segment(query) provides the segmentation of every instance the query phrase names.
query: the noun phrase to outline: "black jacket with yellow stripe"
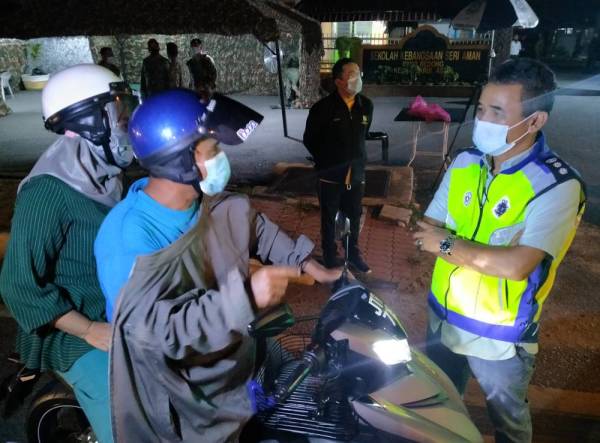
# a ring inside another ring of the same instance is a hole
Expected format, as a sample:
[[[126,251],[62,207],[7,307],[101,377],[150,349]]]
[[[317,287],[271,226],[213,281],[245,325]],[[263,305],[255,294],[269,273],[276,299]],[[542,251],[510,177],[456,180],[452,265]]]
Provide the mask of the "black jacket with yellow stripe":
[[[357,94],[351,110],[349,110],[343,99],[336,91],[316,103],[310,110],[303,139],[304,144],[314,158],[320,178],[331,181],[343,183],[348,175],[348,167],[352,165],[351,174],[351,181],[355,183],[363,181],[366,161],[366,151],[365,140],[371,124],[373,113],[373,104],[371,100],[362,94]]]

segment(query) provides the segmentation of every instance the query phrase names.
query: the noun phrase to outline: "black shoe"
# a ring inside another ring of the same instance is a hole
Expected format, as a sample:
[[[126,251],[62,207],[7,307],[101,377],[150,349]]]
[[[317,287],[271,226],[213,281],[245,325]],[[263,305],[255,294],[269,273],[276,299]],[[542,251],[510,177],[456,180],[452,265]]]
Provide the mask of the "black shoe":
[[[371,269],[362,257],[360,253],[355,254],[349,258],[349,263],[351,270],[359,273],[366,274],[370,273]]]

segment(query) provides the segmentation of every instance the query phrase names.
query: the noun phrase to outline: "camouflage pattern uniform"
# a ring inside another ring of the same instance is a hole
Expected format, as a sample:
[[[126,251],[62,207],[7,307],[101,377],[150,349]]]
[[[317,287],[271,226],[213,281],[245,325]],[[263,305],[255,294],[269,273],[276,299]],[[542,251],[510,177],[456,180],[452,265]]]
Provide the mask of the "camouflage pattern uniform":
[[[179,58],[175,59],[169,59],[169,88],[189,88],[191,83],[189,71],[185,66],[184,68],[182,61]]]
[[[169,60],[158,53],[154,53],[145,58],[142,65],[140,90],[143,98],[149,97],[156,93],[169,88]]]
[[[211,57],[205,54],[195,54],[187,63],[192,80],[191,87],[197,91],[203,98],[207,99],[213,92],[216,86],[217,72],[213,61]]]

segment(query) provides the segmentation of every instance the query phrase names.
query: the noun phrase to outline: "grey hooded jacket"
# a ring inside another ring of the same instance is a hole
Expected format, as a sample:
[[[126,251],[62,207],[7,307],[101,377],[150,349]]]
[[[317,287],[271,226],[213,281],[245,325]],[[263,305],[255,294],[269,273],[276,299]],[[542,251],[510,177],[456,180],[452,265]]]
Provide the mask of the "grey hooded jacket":
[[[112,418],[114,440],[118,443],[169,442],[202,442],[211,443],[237,441],[241,429],[253,413],[245,385],[252,375],[254,367],[254,341],[247,335],[247,326],[254,318],[255,312],[246,289],[250,256],[256,256],[264,263],[298,266],[308,257],[314,246],[304,235],[293,241],[264,215],[253,211],[246,196],[223,194],[202,204],[198,224],[170,246],[149,255],[137,257],[129,279],[121,291],[115,314],[110,369]]]

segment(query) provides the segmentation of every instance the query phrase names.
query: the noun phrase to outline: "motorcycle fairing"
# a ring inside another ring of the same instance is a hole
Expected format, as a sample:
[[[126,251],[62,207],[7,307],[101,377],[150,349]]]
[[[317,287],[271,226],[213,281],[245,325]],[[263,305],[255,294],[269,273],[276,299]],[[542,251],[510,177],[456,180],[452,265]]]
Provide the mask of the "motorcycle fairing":
[[[461,413],[442,405],[413,409],[392,404],[383,400],[378,401],[369,396],[369,402],[357,400],[351,402],[354,409],[359,417],[375,428],[395,436],[401,436],[416,442],[427,443],[479,443],[484,441],[472,423]]]
[[[332,295],[321,313],[319,322],[315,330],[313,340],[318,343],[324,342],[329,334],[348,320],[365,325],[372,329],[380,329],[387,332],[392,338],[401,339],[406,339],[407,335],[396,315],[377,297],[362,285],[357,283],[352,283],[341,288]]]

